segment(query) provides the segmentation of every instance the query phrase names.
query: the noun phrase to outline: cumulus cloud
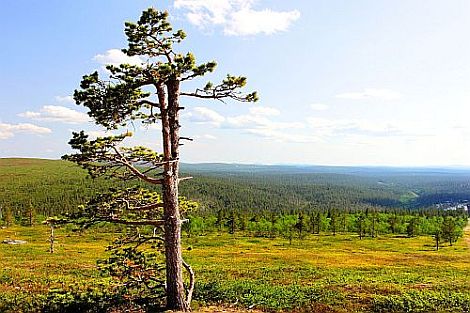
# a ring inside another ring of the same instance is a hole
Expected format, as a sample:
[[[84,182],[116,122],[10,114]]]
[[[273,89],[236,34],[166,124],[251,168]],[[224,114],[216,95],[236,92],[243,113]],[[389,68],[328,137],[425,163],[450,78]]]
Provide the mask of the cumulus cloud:
[[[0,139],[6,139],[10,138],[14,136],[18,133],[36,134],[38,135],[47,134],[52,132],[51,129],[43,127],[38,126],[33,124],[26,123],[12,124],[0,123]]]
[[[229,117],[226,118],[226,122],[222,126],[226,128],[251,129],[269,129],[273,130],[278,129],[301,128],[305,127],[302,123],[296,122],[277,122],[272,120],[271,117],[278,116],[282,113],[277,109],[270,107],[263,107],[251,107],[249,110],[249,114]]]
[[[87,114],[62,106],[50,105],[46,105],[41,108],[39,112],[28,111],[18,114],[18,116],[35,120],[42,121],[47,121],[60,122],[70,124],[74,124],[87,123],[90,119]]]
[[[249,109],[249,114],[247,114],[225,117],[213,110],[206,107],[195,107],[190,112],[185,115],[190,121],[201,124],[209,124],[216,127],[223,128],[248,129],[281,129],[304,128],[303,124],[299,122],[279,122],[271,120],[269,117],[280,115],[280,111],[270,107],[253,107]]]
[[[145,62],[138,56],[129,56],[124,53],[118,49],[110,49],[103,54],[99,54],[93,57],[93,60],[101,64],[106,65],[112,65],[117,66],[121,64],[140,65]]]
[[[356,100],[375,99],[389,101],[396,100],[401,98],[401,94],[395,91],[387,89],[382,89],[366,88],[362,91],[358,92],[351,92],[343,93],[336,95],[336,98],[345,99]]]
[[[311,142],[318,141],[315,137],[288,133],[293,129],[300,129],[305,128],[305,124],[298,122],[283,122],[271,120],[271,117],[281,115],[280,111],[274,108],[268,107],[253,107],[249,109],[249,114],[238,115],[225,117],[211,109],[203,107],[196,107],[185,115],[191,121],[197,123],[209,124],[217,128],[226,129],[237,129],[244,133],[273,140],[285,142]],[[199,136],[199,138],[212,139],[210,134],[203,137]]]
[[[189,117],[190,121],[200,124],[209,124],[217,127],[219,126],[226,120],[224,116],[221,115],[215,111],[206,107],[195,107],[185,116]]]
[[[254,0],[176,0],[174,4],[175,8],[187,10],[186,17],[189,22],[201,28],[207,28],[213,25],[222,26],[224,34],[234,36],[242,36],[262,34],[268,35],[288,30],[290,25],[300,17],[300,13],[298,10],[284,11],[274,11],[270,9],[257,10],[252,7],[258,1]]]

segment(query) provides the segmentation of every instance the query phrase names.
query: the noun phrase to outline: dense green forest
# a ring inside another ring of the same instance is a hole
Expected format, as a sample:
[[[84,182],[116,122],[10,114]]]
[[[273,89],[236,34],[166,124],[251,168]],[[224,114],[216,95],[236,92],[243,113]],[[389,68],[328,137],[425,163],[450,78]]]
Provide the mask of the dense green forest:
[[[200,214],[215,214],[220,210],[254,213],[269,212],[316,211],[325,212],[333,210],[343,211],[386,210],[410,210],[437,209],[436,205],[441,204],[440,211],[459,203],[465,203],[470,197],[470,172],[461,170],[424,170],[372,168],[271,166],[207,164],[197,165],[182,164],[183,171],[195,177],[181,184],[181,191],[184,196],[196,200],[200,203]],[[8,210],[17,218],[25,215],[32,207],[38,215],[49,216],[73,211],[93,194],[100,192],[117,183],[108,180],[87,178],[86,172],[71,163],[63,161],[30,159],[0,159],[0,213],[3,217]]]

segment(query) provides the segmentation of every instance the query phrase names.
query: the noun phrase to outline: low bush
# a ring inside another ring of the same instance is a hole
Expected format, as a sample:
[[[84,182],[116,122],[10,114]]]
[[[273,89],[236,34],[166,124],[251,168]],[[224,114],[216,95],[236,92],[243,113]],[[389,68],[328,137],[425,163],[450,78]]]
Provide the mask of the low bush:
[[[401,313],[416,312],[470,312],[470,294],[466,293],[451,292],[445,291],[411,291],[399,295],[383,296],[376,296],[373,300],[373,311],[378,313],[387,312]]]
[[[210,282],[203,282],[196,284],[194,299],[203,303],[235,303],[243,307],[276,310],[306,309],[316,303],[332,304],[342,299],[341,295],[336,292],[326,289],[309,286],[287,285],[282,286],[280,285],[273,286],[261,281],[238,281]]]

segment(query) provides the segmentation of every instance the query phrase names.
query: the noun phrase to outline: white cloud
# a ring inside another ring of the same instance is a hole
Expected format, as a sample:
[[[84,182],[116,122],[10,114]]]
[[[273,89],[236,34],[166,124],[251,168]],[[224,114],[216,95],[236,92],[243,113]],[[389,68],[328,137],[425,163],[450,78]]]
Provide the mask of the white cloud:
[[[44,121],[49,121],[60,122],[70,124],[76,124],[85,123],[91,120],[85,113],[83,113],[63,106],[47,105],[41,108],[39,112],[35,112],[29,111],[22,113],[18,114],[18,116],[35,120]]]
[[[314,103],[309,105],[312,110],[321,111],[327,110],[329,107],[328,105],[321,103]]]
[[[243,9],[232,14],[231,18],[224,31],[227,35],[243,36],[248,35],[253,35],[261,33],[269,35],[279,32],[286,31],[292,22],[296,21],[300,16],[300,12],[296,10],[285,12],[278,12],[267,9],[260,11],[249,9]]]
[[[401,136],[405,135],[403,128],[391,123],[387,123],[373,122],[365,120],[354,120],[338,119],[334,120],[322,118],[310,117],[307,120],[311,128],[313,128],[316,134],[320,136],[333,136],[337,135],[342,136],[358,135],[369,136]]]
[[[284,142],[313,142],[317,141],[317,137],[295,134],[291,134],[288,130],[297,129],[301,129],[305,128],[305,124],[298,122],[280,122],[272,120],[268,117],[280,115],[280,111],[270,107],[253,107],[249,109],[249,114],[225,117],[210,109],[203,107],[196,107],[185,115],[190,121],[201,124],[209,124],[215,127],[223,129],[237,129],[244,133],[273,140]],[[211,135],[204,135],[202,136],[196,136],[193,138],[213,140],[217,138]]]
[[[270,120],[266,118],[261,116],[249,115],[238,115],[240,116],[228,117],[227,119],[227,123],[224,124],[224,127],[229,128],[237,128],[241,129],[246,128],[266,128],[271,122]]]
[[[221,115],[215,111],[210,109],[206,107],[195,107],[185,116],[189,117],[190,121],[201,124],[209,124],[217,127],[221,125],[225,120],[225,117]]]
[[[297,129],[305,127],[301,122],[276,122],[269,119],[263,116],[255,115],[238,115],[240,116],[228,117],[225,122],[223,126],[226,128],[251,129]]]
[[[201,28],[207,28],[212,25],[217,25],[222,27],[225,35],[241,36],[261,34],[265,34],[269,35],[287,30],[292,23],[300,17],[300,13],[298,10],[284,11],[274,11],[270,9],[257,10],[253,9],[253,5],[258,1],[255,0],[176,0],[174,4],[175,8],[187,10],[186,17],[189,22]]]
[[[214,24],[218,25],[226,23],[226,14],[232,10],[232,1],[228,0],[176,0],[174,4],[175,8],[180,9],[185,9],[190,11],[186,13],[186,16],[191,23],[198,26],[201,26],[206,23]]]
[[[271,129],[247,129],[246,132],[257,136],[281,142],[305,143],[311,143],[320,141],[318,137],[314,136],[298,134],[291,134]]]
[[[117,66],[121,64],[142,65],[143,61],[140,57],[136,56],[131,56],[131,57],[122,52],[121,50],[117,49],[110,49],[105,52],[105,54],[99,54],[93,57],[93,61],[94,60],[101,64],[106,65],[112,65]]]
[[[366,88],[362,91],[358,92],[352,92],[342,93],[335,96],[336,98],[345,99],[358,100],[371,99],[375,99],[389,101],[396,100],[401,98],[401,94],[395,91],[387,89],[382,89]]]
[[[270,107],[265,107],[258,106],[254,107],[250,107],[249,109],[249,112],[254,115],[261,116],[278,116],[280,115],[280,111],[278,109]]]
[[[39,135],[43,134],[47,134],[52,132],[51,129],[43,127],[38,126],[33,124],[26,123],[12,124],[0,123],[0,139],[7,139],[12,137],[16,134],[18,133],[39,134]]]
[[[69,95],[65,96],[57,96],[55,97],[56,101],[64,103],[75,103],[75,100],[74,102],[73,96]]]
[[[213,110],[206,107],[195,107],[188,113],[184,116],[189,119],[189,121],[201,124],[208,124],[216,127],[230,129],[278,129],[298,129],[306,127],[303,123],[297,122],[281,122],[273,121],[267,117],[280,115],[279,110],[268,107],[253,107],[249,109],[249,114],[240,115],[225,117]]]

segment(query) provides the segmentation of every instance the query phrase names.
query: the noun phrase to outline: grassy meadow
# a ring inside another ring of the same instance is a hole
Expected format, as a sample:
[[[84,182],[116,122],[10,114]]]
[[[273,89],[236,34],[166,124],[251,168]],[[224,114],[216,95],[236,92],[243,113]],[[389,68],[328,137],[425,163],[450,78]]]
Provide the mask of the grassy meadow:
[[[355,234],[323,235],[311,235],[302,240],[294,240],[291,245],[286,239],[275,239],[246,237],[241,234],[214,234],[184,238],[184,257],[193,267],[197,276],[194,306],[202,308],[212,304],[270,311],[328,312],[457,312],[468,311],[470,304],[470,253],[468,243],[469,232],[453,246],[446,246],[435,252],[431,237],[408,238],[387,236],[359,239]],[[0,245],[0,312],[12,312],[34,310],[26,304],[39,295],[58,290],[89,290],[93,288],[105,288],[107,278],[101,277],[95,267],[96,260],[106,257],[105,248],[114,235],[95,229],[79,235],[64,228],[57,230],[56,254],[48,253],[48,230],[46,226],[39,225],[34,227],[16,226],[0,229],[0,239],[22,239],[29,242],[23,245]]]
[[[304,240],[294,239],[291,245],[287,239],[258,237],[241,231],[230,234],[214,230],[200,236],[183,234],[184,258],[195,269],[197,281],[193,304],[197,312],[255,310],[270,312],[470,312],[470,233],[467,228],[465,235],[452,246],[444,245],[441,250],[435,251],[431,235],[408,238],[402,235],[381,234],[378,238],[365,237],[361,241],[356,233],[339,233],[334,237],[329,230],[322,231],[320,235],[308,235]],[[92,195],[114,184],[110,181],[86,179],[86,172],[67,162],[29,159],[0,159],[0,210],[5,221],[8,208],[14,217],[10,227],[4,220],[0,229],[0,242],[8,238],[26,240],[28,244],[20,245],[0,244],[0,312],[65,312],[82,312],[89,307],[98,312],[105,312],[105,299],[109,299],[109,279],[101,275],[96,267],[97,260],[108,257],[105,249],[117,234],[111,233],[112,228],[93,228],[81,234],[71,231],[71,226],[64,226],[56,230],[57,240],[55,254],[49,254],[49,228],[38,223],[45,217],[73,210]],[[222,196],[233,199],[246,192],[233,186],[244,186],[244,182],[234,185],[230,182],[211,177],[198,179],[194,186],[202,185],[200,193],[212,192],[226,202]],[[27,227],[27,207],[36,208],[36,226]],[[242,207],[254,207],[251,200],[260,198],[254,194],[236,205]],[[206,207],[220,208],[218,202],[207,202]],[[366,191],[364,198],[374,194]],[[277,192],[278,185],[269,187]],[[78,307],[71,307],[70,303],[77,303]],[[265,198],[270,199],[272,194],[266,194]],[[331,194],[336,195],[338,190],[334,189]],[[222,189],[212,188],[221,184]]]

